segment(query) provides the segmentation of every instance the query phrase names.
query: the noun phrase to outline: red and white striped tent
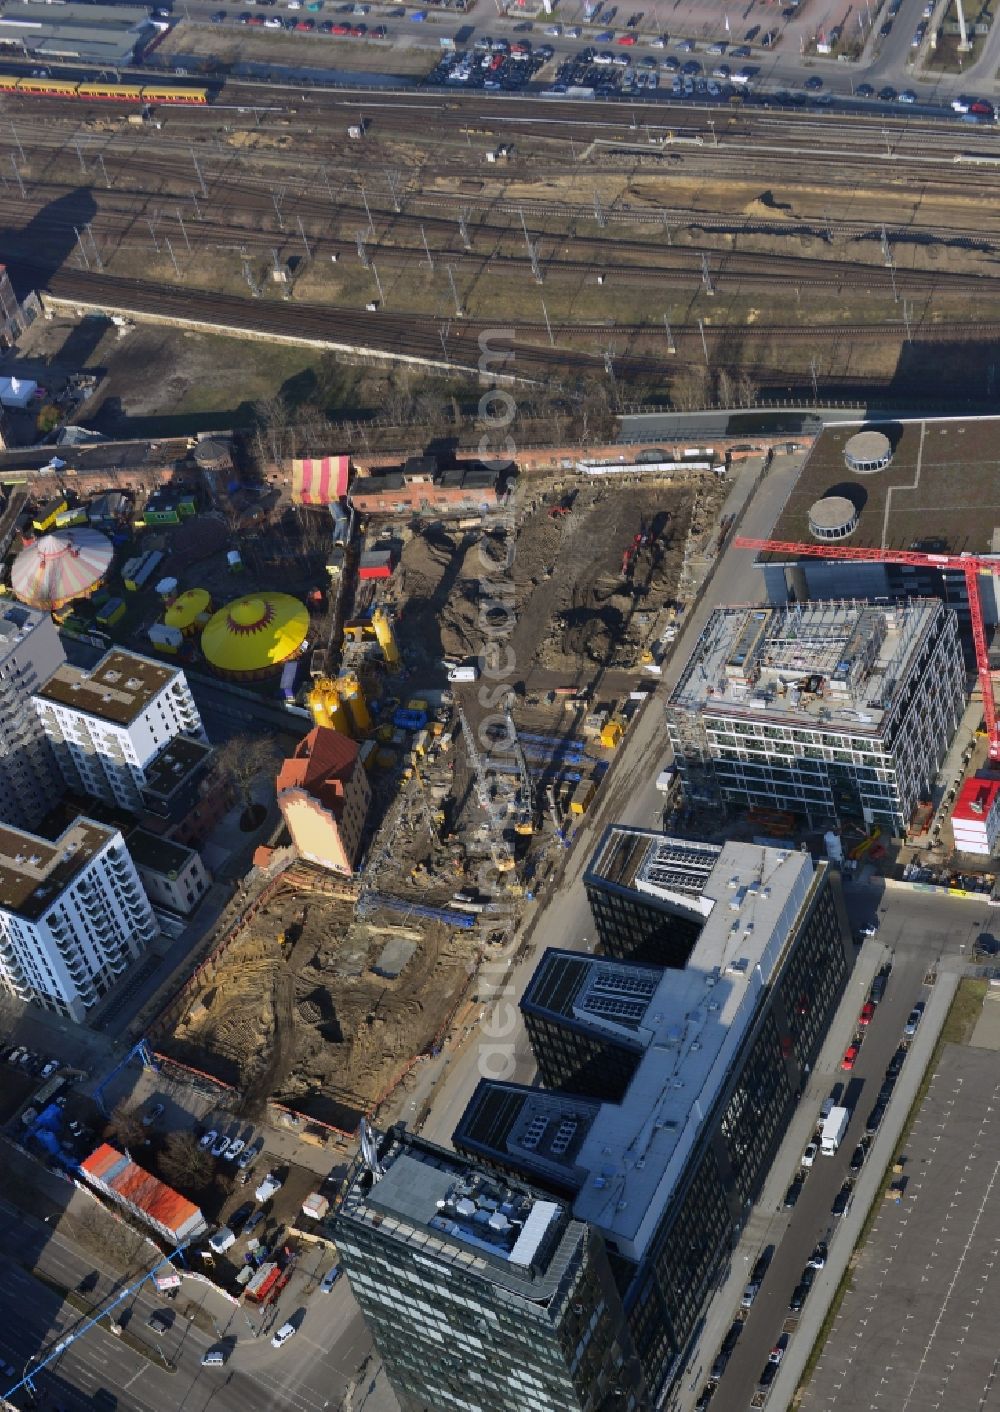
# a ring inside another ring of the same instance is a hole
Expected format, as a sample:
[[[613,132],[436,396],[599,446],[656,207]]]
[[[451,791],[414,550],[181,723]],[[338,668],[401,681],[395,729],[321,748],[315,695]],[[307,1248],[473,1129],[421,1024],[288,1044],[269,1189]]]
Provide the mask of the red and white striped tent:
[[[330,457],[294,459],[292,465],[292,499],[295,504],[325,506],[347,495],[351,467],[350,458],[346,456],[328,456]]]

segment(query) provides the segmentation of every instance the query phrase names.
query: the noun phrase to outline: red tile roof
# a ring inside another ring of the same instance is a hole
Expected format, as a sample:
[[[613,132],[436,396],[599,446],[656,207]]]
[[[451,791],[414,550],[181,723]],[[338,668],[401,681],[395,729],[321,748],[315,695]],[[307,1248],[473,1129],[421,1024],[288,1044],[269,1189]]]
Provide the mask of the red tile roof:
[[[292,757],[283,762],[277,778],[277,794],[288,789],[301,788],[328,809],[335,813],[342,807],[344,786],[350,779],[357,765],[359,746],[353,740],[333,729],[325,727],[316,727],[299,742]]]

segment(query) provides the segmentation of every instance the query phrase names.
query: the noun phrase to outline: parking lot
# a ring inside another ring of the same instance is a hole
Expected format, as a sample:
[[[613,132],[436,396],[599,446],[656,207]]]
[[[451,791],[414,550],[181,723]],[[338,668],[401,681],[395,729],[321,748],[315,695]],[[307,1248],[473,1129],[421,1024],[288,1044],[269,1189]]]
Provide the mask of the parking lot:
[[[948,1046],[905,1148],[900,1201],[884,1203],[869,1239],[859,1254],[851,1289],[845,1299],[802,1404],[812,1412],[851,1412],[865,1406],[884,1412],[929,1412],[940,1407],[959,1412],[1000,1407],[995,1319],[997,1293],[995,1268],[1000,1246],[1000,1076],[995,1052],[978,1048]]]

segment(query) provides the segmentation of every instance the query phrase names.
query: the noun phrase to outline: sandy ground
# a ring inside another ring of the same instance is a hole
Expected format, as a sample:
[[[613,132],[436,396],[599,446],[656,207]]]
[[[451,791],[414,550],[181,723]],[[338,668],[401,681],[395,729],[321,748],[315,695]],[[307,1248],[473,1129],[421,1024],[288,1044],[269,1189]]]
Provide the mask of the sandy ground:
[[[351,902],[302,892],[273,899],[237,937],[210,981],[199,991],[164,1051],[241,1087],[250,1108],[270,1097],[328,1123],[350,1130],[398,1076],[405,1064],[429,1046],[467,983],[474,946],[466,933],[452,933],[441,925],[408,919],[404,927],[381,915],[370,924],[353,922]],[[416,942],[413,955],[398,980],[384,979],[371,970],[387,942],[394,937]],[[284,956],[278,933],[302,927],[289,954]]]

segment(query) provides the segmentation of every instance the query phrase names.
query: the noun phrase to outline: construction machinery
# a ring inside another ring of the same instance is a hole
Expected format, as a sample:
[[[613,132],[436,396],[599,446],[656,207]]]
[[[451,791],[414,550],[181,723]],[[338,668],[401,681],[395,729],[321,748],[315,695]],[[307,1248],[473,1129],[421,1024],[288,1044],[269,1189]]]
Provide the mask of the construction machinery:
[[[734,547],[795,557],[810,557],[844,561],[909,565],[961,573],[965,580],[977,670],[980,684],[985,728],[989,743],[989,758],[994,763],[1000,761],[1000,737],[978,580],[980,574],[996,574],[998,560],[969,554],[931,553],[916,551],[798,543],[736,536],[732,542]]]
[[[622,561],[621,574],[623,578],[630,579],[634,572],[636,558],[641,550],[649,541],[650,535],[643,527],[634,537],[632,542],[625,550]]]
[[[353,728],[352,735],[361,736],[371,729],[372,720],[359,679],[355,672],[344,672],[336,683],[341,701],[345,703],[351,718]]]
[[[316,726],[334,729],[347,736],[352,736],[352,715],[343,695],[342,682],[327,676],[321,676],[314,679],[313,685],[306,696],[306,704]]]
[[[517,766],[519,778],[518,807],[515,830],[520,835],[531,836],[535,830],[535,805],[534,792],[526,758],[509,707],[505,713],[510,745]]]
[[[499,874],[514,869],[514,858],[503,837],[503,818],[492,797],[482,760],[477,749],[474,736],[463,708],[459,702],[458,712],[468,757],[476,778],[476,793],[487,819],[491,856]]]
[[[390,618],[387,612],[382,607],[376,607],[372,614],[372,626],[387,665],[392,669],[396,669],[401,663],[401,657]]]

